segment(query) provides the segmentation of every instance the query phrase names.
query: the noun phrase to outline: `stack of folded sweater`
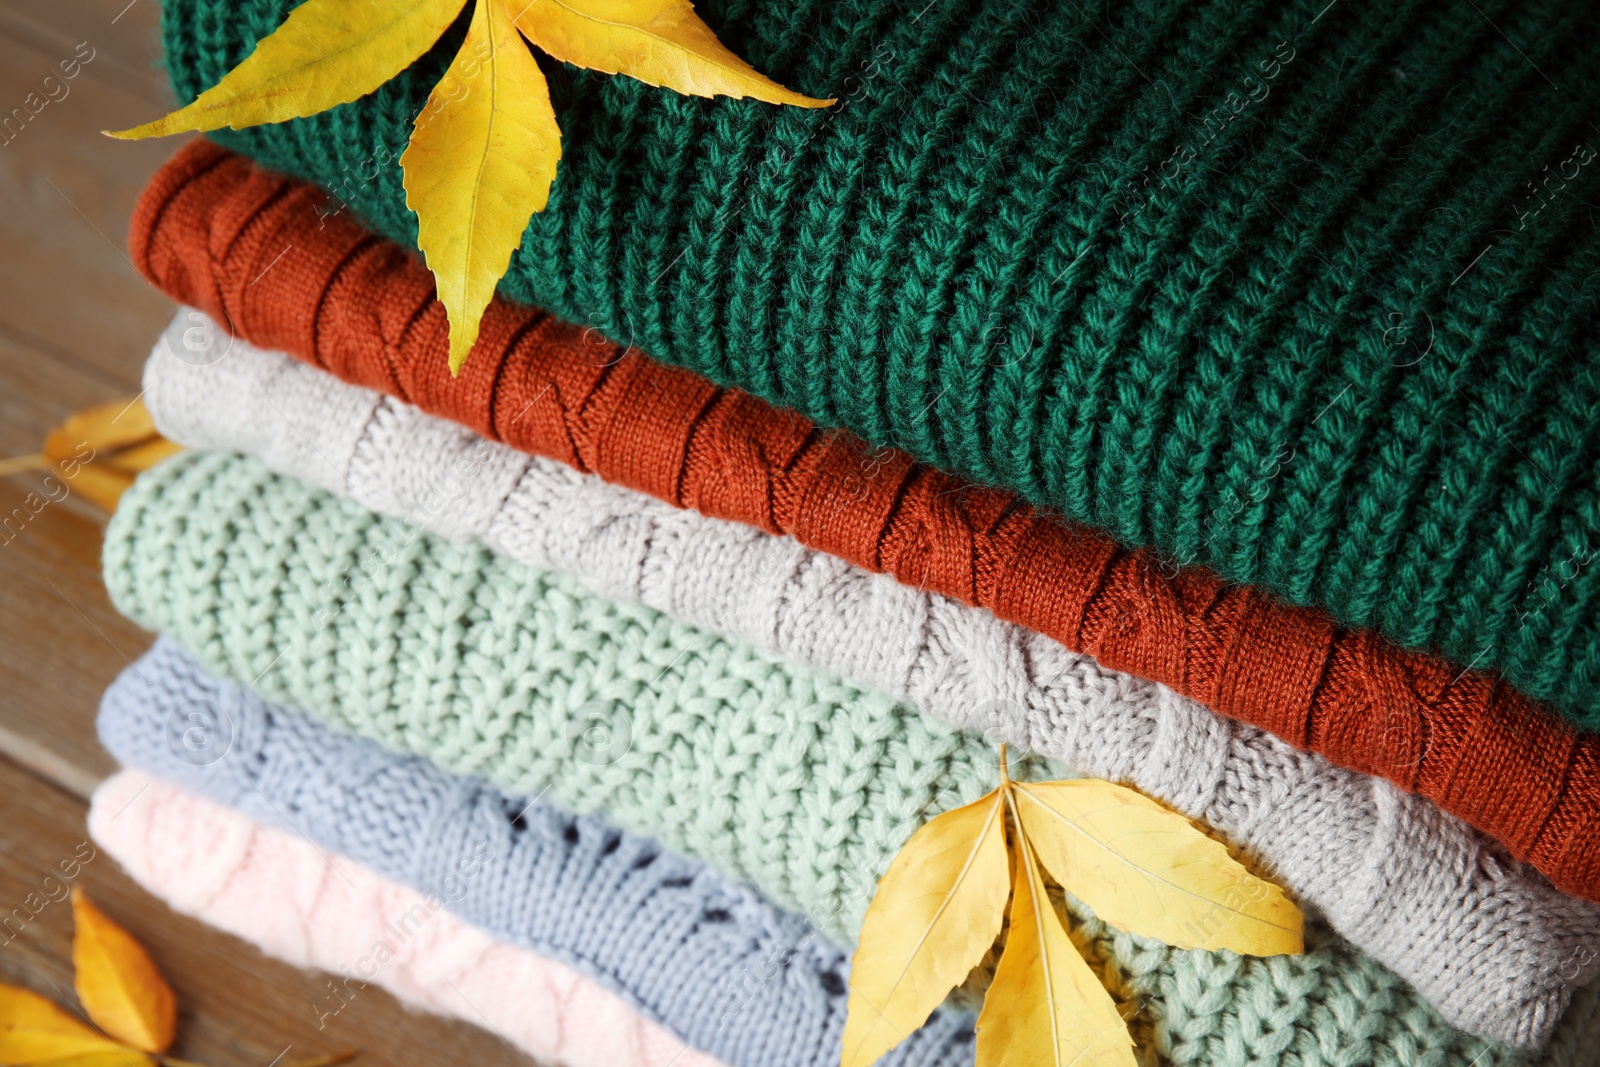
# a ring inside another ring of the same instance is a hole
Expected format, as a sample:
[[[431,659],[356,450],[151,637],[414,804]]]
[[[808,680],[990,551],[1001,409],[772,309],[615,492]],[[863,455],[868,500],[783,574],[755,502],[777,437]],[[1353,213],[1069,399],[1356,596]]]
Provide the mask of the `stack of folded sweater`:
[[[1138,787],[1224,840],[1308,912],[1305,954],[1264,958],[1174,948],[1112,928],[1067,897],[1070,933],[1119,1004],[1144,1064],[1447,1067],[1600,1063],[1600,598],[1590,541],[1600,540],[1600,250],[1580,194],[1550,190],[1538,167],[1579,158],[1600,91],[1600,52],[1574,43],[1575,7],[1437,0],[1396,10],[1136,3],[1100,16],[1073,3],[713,0],[697,7],[723,40],[785,84],[842,101],[820,113],[685,97],[563,67],[550,73],[567,143],[548,210],[534,217],[459,378],[394,161],[459,32],[379,92],[320,116],[190,143],[153,179],[133,221],[132,258],[181,308],[146,364],[144,399],[163,434],[191,450],[140,477],[107,530],[105,581],[121,611],[164,635],[105,695],[100,736],[126,769],[100,787],[90,817],[96,839],[157,895],[276,954],[335,974],[310,1010],[327,1023],[375,983],[416,1004],[493,1027],[538,1059],[575,1066],[821,1067],[838,1062],[851,952],[878,878],[917,827],[995,786],[998,742],[1015,746],[1014,776],[1099,776]],[[212,85],[284,17],[273,0],[167,0],[165,46],[180,97]],[[897,1066],[973,1063],[972,987],[880,1061]],[[1512,231],[1506,206],[1536,177],[1550,195]]]

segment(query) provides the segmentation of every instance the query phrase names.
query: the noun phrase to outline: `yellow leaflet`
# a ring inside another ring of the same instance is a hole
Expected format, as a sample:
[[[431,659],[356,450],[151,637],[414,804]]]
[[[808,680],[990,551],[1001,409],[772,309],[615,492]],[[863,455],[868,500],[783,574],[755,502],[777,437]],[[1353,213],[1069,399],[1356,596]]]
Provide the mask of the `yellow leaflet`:
[[[183,450],[180,445],[161,437],[157,437],[122,450],[107,458],[106,462],[118,470],[134,473],[140,473]]]
[[[868,910],[853,960],[841,1067],[867,1067],[916,1029],[985,956],[1000,930],[1008,892],[1003,797],[998,790],[977,801],[933,819],[915,833],[898,854],[881,880]]]
[[[75,473],[68,478],[64,472],[63,477],[73,491],[109,513],[115,511],[121,496],[133,483],[135,475],[98,463],[91,463],[78,466]]]
[[[115,1044],[45,998],[20,987],[0,984],[0,1064],[28,1064],[118,1050]],[[137,1054],[129,1052],[130,1062],[138,1062]]]
[[[766,78],[725,47],[696,14],[689,0],[509,0],[523,34],[555,59],[611,74],[622,73],[654,86],[667,87],[685,95],[752,97],[771,103],[810,107],[828,107],[835,101],[814,99],[791,91]]]
[[[154,1067],[157,1061],[147,1054],[129,1048],[113,1047],[103,1051],[83,1053],[34,1063],[30,1067]]]
[[[1225,847],[1200,832],[1186,819],[1130,789],[1099,779],[1013,785],[1017,815],[1044,868],[1067,890],[1090,907],[1099,918],[1123,930],[1159,939],[1178,948],[1225,949],[1249,955],[1297,954],[1303,951],[1303,915],[1278,886],[1256,877],[1229,856]]]
[[[1047,895],[1032,851],[1025,838],[1014,843],[1015,867],[1008,938],[977,1023],[976,1065],[983,1067],[1136,1067],[1130,1035],[1113,1001],[1069,937]]]
[[[419,245],[436,280],[438,296],[448,312],[451,372],[460,370],[477,337],[480,320],[532,214],[545,207],[561,153],[560,135],[544,76],[514,26],[508,0],[477,0],[467,37],[448,72],[434,88],[401,159],[408,205],[419,217]]]
[[[202,131],[226,127],[238,128],[308,116],[369,94],[415,61],[429,49],[460,12],[464,0],[309,0],[294,9],[279,28],[259,42],[253,52],[214,86],[185,107],[151,123],[110,135],[128,140],[195,130]]]
[[[75,412],[47,435],[42,452],[47,459],[57,462],[73,458],[83,459],[78,450],[86,444],[98,458],[127,447],[145,443],[158,435],[149,413],[139,398],[133,396]]]
[[[354,1050],[346,1050],[340,1052],[305,1060],[293,1061],[283,1067],[333,1067],[353,1060],[358,1053]]]
[[[114,1039],[148,1052],[161,1053],[169,1048],[175,1035],[176,1005],[174,994],[142,945],[96,908],[80,890],[74,889],[72,899],[75,924],[73,959],[76,972],[75,986],[80,1002],[92,1020]]]

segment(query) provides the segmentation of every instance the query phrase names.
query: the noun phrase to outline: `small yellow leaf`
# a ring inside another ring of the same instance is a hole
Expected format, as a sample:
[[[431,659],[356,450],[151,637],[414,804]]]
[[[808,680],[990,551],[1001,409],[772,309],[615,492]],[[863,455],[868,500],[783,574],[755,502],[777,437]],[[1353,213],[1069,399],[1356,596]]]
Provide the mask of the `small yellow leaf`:
[[[41,454],[0,461],[0,477],[26,470],[41,470],[54,473],[74,491],[107,511],[114,511],[122,493],[131,485],[136,475],[181,450],[180,446],[159,436],[150,415],[138,396],[76,411],[48,434]]]
[[[133,483],[135,475],[100,463],[80,464],[69,480],[71,490],[107,512],[114,512],[122,495]]]
[[[835,101],[811,98],[791,91],[770,80],[723,46],[696,14],[690,0],[511,0],[522,32],[541,49],[561,61],[610,74],[623,73],[650,85],[670,88],[685,95],[751,97],[772,103],[812,108],[827,107]]]
[[[182,451],[182,446],[161,437],[156,437],[117,452],[106,458],[106,464],[119,470],[137,474],[149,469],[158,463]]]
[[[99,457],[156,438],[158,434],[148,410],[138,397],[114,401],[75,412],[47,435],[42,451],[44,456],[55,463],[79,457],[79,449],[86,444]]]
[[[15,474],[30,471],[46,470],[50,469],[51,461],[41,453],[32,455],[7,458],[0,461],[0,477],[8,477]]]
[[[1131,1037],[1109,994],[1073,944],[1046,893],[1033,853],[1025,839],[1014,842],[1015,868],[1007,940],[977,1023],[976,1067],[1136,1067]]]
[[[358,1054],[356,1050],[345,1050],[310,1059],[293,1061],[282,1065],[282,1067],[333,1067],[353,1060]]]
[[[82,1053],[61,1058],[38,1061],[28,1067],[153,1067],[158,1062],[154,1057],[134,1049],[114,1046],[103,1051]]]
[[[124,139],[137,139],[225,127],[240,128],[315,114],[371,93],[423,55],[458,16],[464,0],[309,0],[294,9],[280,27],[259,42],[252,53],[215,85],[185,107],[151,123],[109,135]]]
[[[148,1052],[160,1053],[169,1048],[175,1035],[176,1005],[174,994],[142,945],[96,908],[80,890],[74,889],[72,899],[76,930],[73,945],[73,960],[76,971],[75,987],[83,1007],[93,1021],[115,1039]]]
[[[0,985],[0,1064],[11,1065],[36,1063],[90,1054],[117,1051],[117,1045],[45,998],[29,990],[9,985]]]
[[[867,1067],[915,1030],[984,957],[1001,929],[1008,890],[1003,798],[998,789],[977,801],[939,816],[921,827],[898,853],[883,876],[867,912],[852,964],[841,1067]]]
[[[1195,828],[1187,819],[1131,789],[1105,781],[1088,779],[1034,784],[1014,783],[1015,808],[1023,831],[1052,877],[1106,922],[1122,930],[1159,939],[1178,948],[1225,949],[1251,955],[1297,954],[1303,951],[1303,915],[1278,886],[1256,877],[1228,855],[1227,849]]]
[[[419,240],[449,320],[449,365],[453,374],[464,363],[477,337],[480,319],[533,213],[545,208],[561,154],[560,134],[544,76],[517,31],[506,0],[477,0],[467,37],[447,73],[433,89],[401,160],[407,204],[419,217]]]

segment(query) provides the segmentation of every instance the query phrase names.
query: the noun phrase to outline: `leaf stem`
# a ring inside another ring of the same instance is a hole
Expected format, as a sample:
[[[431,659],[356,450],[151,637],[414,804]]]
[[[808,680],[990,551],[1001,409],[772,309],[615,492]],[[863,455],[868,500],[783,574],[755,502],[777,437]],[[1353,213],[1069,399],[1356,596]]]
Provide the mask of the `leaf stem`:
[[[1010,785],[1010,780],[1008,772],[1007,759],[1007,746],[1003,741],[999,747],[999,756],[1000,788],[1004,789],[1008,789]]]

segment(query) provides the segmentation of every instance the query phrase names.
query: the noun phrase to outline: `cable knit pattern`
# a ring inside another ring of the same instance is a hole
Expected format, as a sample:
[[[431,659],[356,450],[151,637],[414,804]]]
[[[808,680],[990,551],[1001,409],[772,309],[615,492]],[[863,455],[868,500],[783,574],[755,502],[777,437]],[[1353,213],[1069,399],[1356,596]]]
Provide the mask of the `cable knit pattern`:
[[[1354,770],[1387,777],[1491,835],[1569,892],[1600,900],[1600,739],[1585,738],[1491,677],[1397,649],[1368,631],[1342,632],[1318,612],[1283,608],[1250,587],[1226,586],[1200,567],[1170,571],[1144,554],[1124,552],[1102,534],[1047,519],[1012,496],[963,484],[889,450],[871,452],[849,435],[820,433],[804,420],[615,347],[531,309],[496,300],[485,316],[479,348],[459,380],[445,366],[446,319],[420,262],[326,211],[319,194],[197,140],[157,175],[135,214],[130,251],[142,270],[176,298],[202,307],[236,332],[466,425],[487,436],[702,513],[788,534],[812,548],[994,612],[1119,669],[1157,682]]]
[[[1600,244],[1593,223],[1600,59],[1587,5],[1566,0],[1407,0],[1394,4],[1138,0],[1103,6],[1064,0],[701,0],[696,8],[731,47],[784,85],[841,102],[822,113],[680,96],[631,81],[550,65],[564,151],[548,209],[532,219],[501,290],[665,360],[1025,498],[1136,544],[1331,612],[1338,621],[1505,674],[1518,687],[1600,727],[1600,397]],[[326,185],[389,238],[416,247],[396,157],[460,36],[452,36],[378,92],[314,118],[218,135],[265,163]],[[285,16],[280,0],[172,0],[163,7],[169,73],[185,101],[216,81]]]
[[[267,954],[295,965],[339,973],[311,1008],[325,1022],[359,999],[369,980],[413,1007],[487,1027],[532,1057],[560,1067],[722,1067],[720,1061],[685,1045],[589,978],[560,963],[496,940],[438,908],[442,895],[429,896],[392,883],[343,858],[336,861],[301,837],[252,822],[240,813],[134,771],[123,771],[102,782],[91,799],[88,822],[92,838],[148,891],[178,910],[252,943]]]
[[[495,857],[472,882],[457,909],[464,918],[511,942],[577,951],[596,923],[609,932],[605,953],[590,965],[604,982],[647,982],[649,991],[671,991],[667,1005],[717,1003],[720,1013],[739,1012],[724,1028],[737,1036],[777,1011],[770,986],[815,991],[819,974],[842,1012],[845,983],[830,983],[821,942],[803,922],[780,926],[781,937],[803,938],[799,960],[778,967],[767,925],[751,918],[753,903],[692,896],[718,880],[709,872],[683,878],[685,864],[664,854],[640,877],[629,838],[608,855],[589,819],[577,819],[578,834],[562,833],[546,799],[520,825],[506,813],[521,811],[524,801],[499,799],[467,779],[451,778],[424,760],[399,756],[264,702],[248,689],[206,677],[187,655],[165,639],[117,680],[101,705],[100,736],[119,758],[276,825],[295,828],[319,845],[370,865],[381,874],[420,888],[432,887],[483,839],[492,843]],[[1070,930],[1129,1017],[1143,1063],[1209,1067],[1350,1067],[1481,1067],[1527,1063],[1589,1067],[1600,1030],[1593,985],[1584,989],[1542,1057],[1523,1056],[1452,1030],[1405,984],[1310,921],[1305,955],[1264,959],[1174,950],[1075,915]],[[627,874],[596,875],[585,889],[551,887],[549,862],[573,882],[592,880],[571,868],[596,863]],[[612,881],[643,878],[650,891],[627,891],[646,903],[621,908],[611,902]],[[679,1017],[674,1029],[695,1044],[712,1050]],[[693,935],[683,949],[664,942],[682,931]],[[780,1035],[798,1025],[781,1016],[770,1031]],[[549,861],[550,853],[572,852],[572,860]]]
[[[477,546],[449,541],[390,520],[236,454],[182,454],[148,472],[123,496],[104,541],[105,580],[113,600],[130,618],[178,638],[208,668],[397,751],[413,752],[518,793],[543,794],[577,812],[602,811],[624,829],[654,838],[758,887],[778,905],[809,914],[831,938],[852,939],[877,879],[917,825],[992,790],[998,779],[997,753],[986,740],[922,716],[914,708],[668,618],[645,606],[604,600],[566,576],[535,570]],[[1014,773],[1031,778],[1041,771],[1025,756]]]
[[[1255,855],[1277,878],[1357,946],[1410,982],[1457,1026],[1505,1041],[1526,1043],[1546,1038],[1570,992],[1592,981],[1600,964],[1600,908],[1552,890],[1539,875],[1505,860],[1464,824],[1383,781],[1344,771],[1253,728],[1221,718],[1162,687],[1107,670],[1050,640],[939,595],[923,592],[747,526],[712,519],[484,439],[472,431],[238,339],[218,362],[188,362],[185,334],[220,336],[200,311],[180,310],[146,364],[143,399],[164,435],[192,448],[242,451],[384,514],[455,539],[472,539],[530,566],[569,573],[604,597],[642,601],[661,612],[909,701],[941,719],[1049,755],[1085,773],[1128,782],[1214,828]]]

